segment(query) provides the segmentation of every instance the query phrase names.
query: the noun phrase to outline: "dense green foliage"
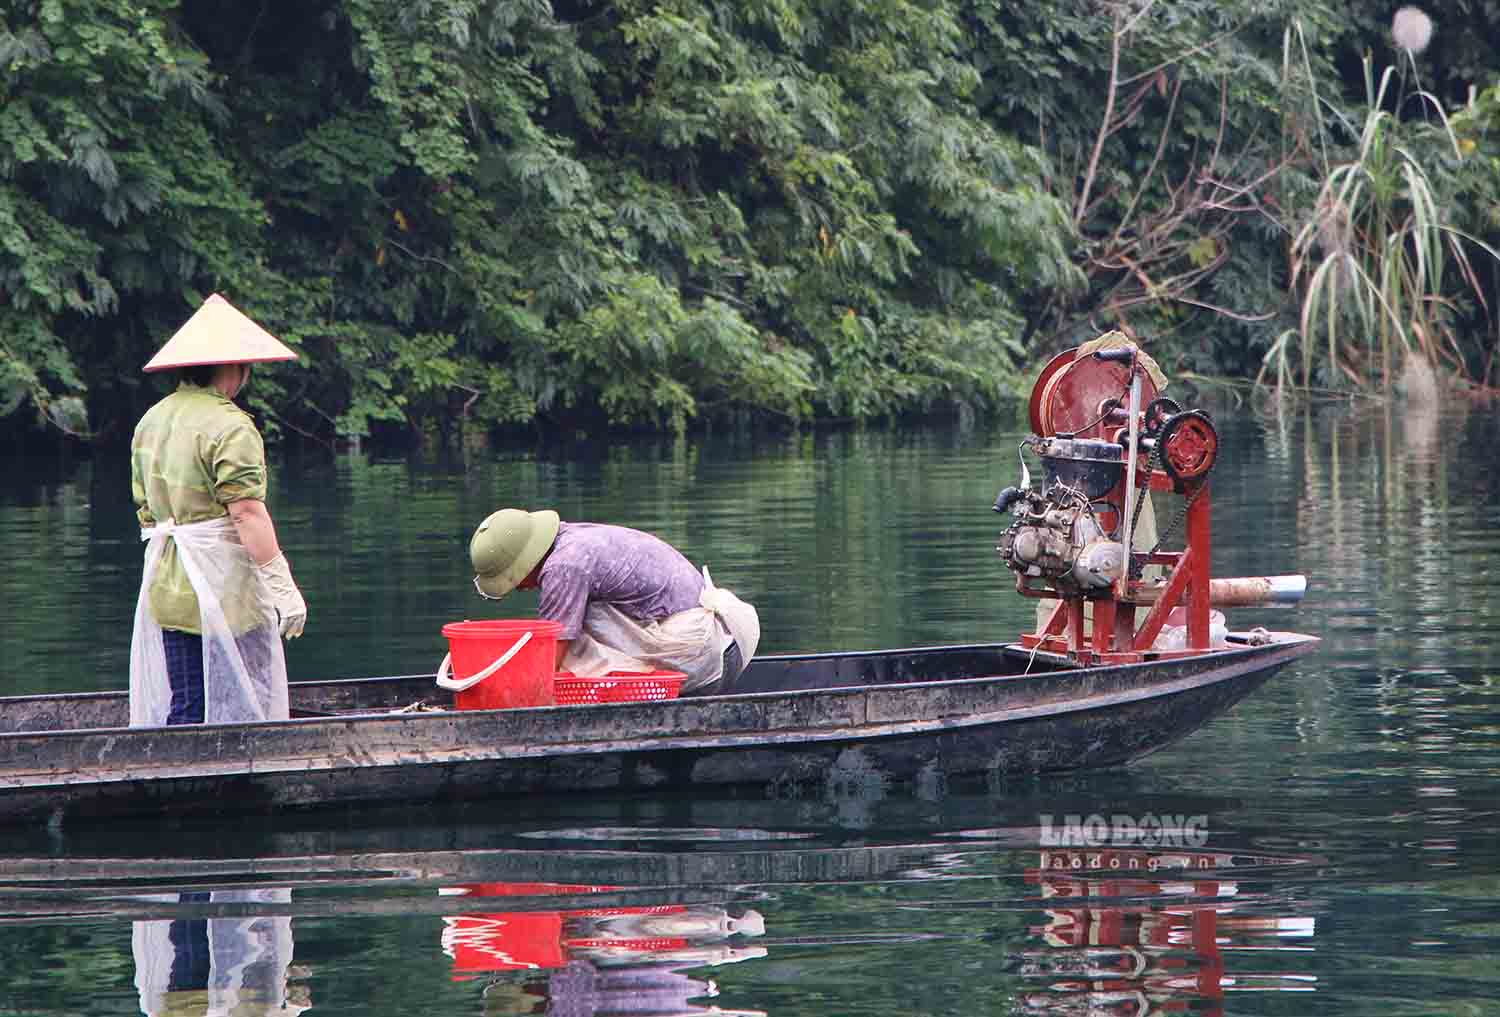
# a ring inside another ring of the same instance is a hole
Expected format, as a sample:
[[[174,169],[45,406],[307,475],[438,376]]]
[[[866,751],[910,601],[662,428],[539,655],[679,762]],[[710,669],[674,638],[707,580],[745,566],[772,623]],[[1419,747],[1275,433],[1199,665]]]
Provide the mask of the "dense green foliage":
[[[138,368],[208,292],[220,291],[302,352],[302,365],[259,372],[253,398],[266,426],[329,441],[381,431],[449,435],[462,425],[641,426],[681,429],[694,417],[867,418],[937,410],[983,410],[1025,385],[1020,371],[1037,353],[1106,326],[1131,329],[1171,366],[1250,376],[1297,331],[1310,352],[1292,240],[1317,216],[1324,179],[1355,156],[1368,107],[1360,56],[1400,69],[1402,88],[1389,94],[1391,132],[1430,130],[1433,113],[1403,100],[1420,86],[1453,113],[1474,85],[1482,100],[1465,114],[1467,149],[1413,143],[1447,225],[1476,240],[1490,232],[1500,172],[1490,136],[1494,55],[1481,35],[1444,33],[1442,24],[1491,15],[1490,4],[1451,0],[1438,10],[1435,49],[1402,64],[1388,39],[1384,8],[1347,14],[1330,3],[1048,0],[1020,7],[962,0],[584,2],[580,0],[198,0],[10,0],[0,12],[0,412],[11,429],[47,421],[63,430],[119,438],[159,391]],[[1476,256],[1473,272],[1417,298],[1443,310],[1446,339],[1416,344],[1467,376],[1488,380],[1483,332],[1493,278]],[[1332,345],[1305,365],[1297,381],[1348,385],[1369,375]]]

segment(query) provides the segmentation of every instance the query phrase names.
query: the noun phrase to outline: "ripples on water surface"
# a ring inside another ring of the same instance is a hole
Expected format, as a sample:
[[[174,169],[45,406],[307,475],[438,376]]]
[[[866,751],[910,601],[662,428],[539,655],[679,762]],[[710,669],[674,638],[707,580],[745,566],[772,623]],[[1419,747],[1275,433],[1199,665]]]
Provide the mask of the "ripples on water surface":
[[[713,1011],[813,1017],[834,1014],[1475,1014],[1500,1012],[1500,827],[1494,781],[1500,762],[1500,483],[1495,466],[1500,427],[1489,409],[1427,418],[1324,411],[1246,422],[1222,412],[1225,452],[1215,480],[1218,574],[1307,572],[1313,585],[1300,611],[1232,614],[1231,620],[1323,634],[1325,646],[1201,732],[1125,771],[995,785],[841,788],[789,798],[762,793],[532,801],[455,809],[325,815],[257,824],[8,830],[0,847],[0,1015],[260,1013],[662,1015]],[[311,607],[310,634],[290,649],[298,678],[431,671],[443,621],[487,613],[468,588],[463,549],[475,522],[503,503],[556,505],[565,517],[615,521],[658,531],[761,608],[767,652],[1008,638],[1028,616],[995,559],[994,490],[1014,479],[1016,433],[982,428],[623,446],[591,457],[574,450],[495,455],[467,469],[356,458],[279,464],[272,507]],[[8,462],[0,525],[8,567],[0,579],[0,656],[11,693],[121,687],[140,560],[121,471],[110,464]],[[1187,830],[1183,846],[1135,843],[1093,850],[1043,846],[1046,833],[1090,817]]]

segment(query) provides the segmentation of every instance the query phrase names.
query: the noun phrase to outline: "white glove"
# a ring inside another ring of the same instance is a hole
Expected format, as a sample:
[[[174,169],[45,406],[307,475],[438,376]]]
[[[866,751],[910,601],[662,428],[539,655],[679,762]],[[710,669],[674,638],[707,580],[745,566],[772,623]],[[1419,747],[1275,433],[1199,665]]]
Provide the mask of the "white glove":
[[[257,567],[262,581],[279,615],[281,636],[289,640],[302,635],[307,615],[307,608],[304,600],[292,577],[289,565],[284,555],[280,554],[271,561]]]

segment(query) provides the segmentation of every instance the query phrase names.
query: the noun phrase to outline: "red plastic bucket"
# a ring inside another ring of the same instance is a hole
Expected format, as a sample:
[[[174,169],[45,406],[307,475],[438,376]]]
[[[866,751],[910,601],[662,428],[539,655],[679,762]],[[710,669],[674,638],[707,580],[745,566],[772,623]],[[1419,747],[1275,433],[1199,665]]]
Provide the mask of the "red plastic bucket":
[[[449,679],[440,667],[437,684],[454,691],[456,708],[463,710],[475,710],[553,705],[555,701],[553,690],[557,638],[563,628],[560,623],[537,619],[467,621],[443,625],[442,632],[449,642],[453,677]]]

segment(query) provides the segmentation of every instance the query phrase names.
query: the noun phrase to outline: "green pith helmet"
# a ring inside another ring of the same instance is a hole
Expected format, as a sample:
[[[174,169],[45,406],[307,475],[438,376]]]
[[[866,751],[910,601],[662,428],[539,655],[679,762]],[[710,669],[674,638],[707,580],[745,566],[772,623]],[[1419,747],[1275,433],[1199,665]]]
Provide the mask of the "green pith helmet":
[[[509,508],[494,512],[482,522],[473,535],[470,546],[471,563],[476,573],[475,584],[481,595],[496,599],[506,596],[531,572],[547,553],[558,533],[560,522],[558,514],[550,510],[530,512]]]

